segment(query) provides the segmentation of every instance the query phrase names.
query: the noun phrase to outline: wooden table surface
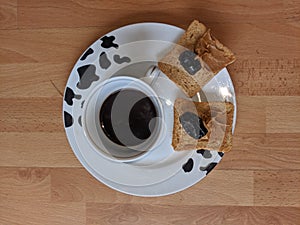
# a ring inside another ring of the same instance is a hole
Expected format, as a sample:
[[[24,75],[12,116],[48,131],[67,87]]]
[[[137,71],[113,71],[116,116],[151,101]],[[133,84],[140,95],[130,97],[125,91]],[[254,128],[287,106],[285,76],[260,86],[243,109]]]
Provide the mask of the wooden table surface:
[[[127,0],[120,1],[48,0],[0,0],[0,183],[0,225],[25,224],[51,225],[56,224],[70,225],[83,224],[147,224],[188,224],[235,225],[248,224],[277,225],[300,224],[300,2],[296,0],[251,0],[165,1],[161,2],[150,0],[139,1]],[[107,32],[127,24],[150,21],[168,23],[184,28],[194,19],[198,19],[211,27],[216,36],[236,53],[238,60],[228,68],[234,83],[238,102],[238,114],[233,150],[224,156],[223,160],[205,179],[187,190],[169,196],[154,198],[145,198],[129,196],[112,190],[94,179],[81,165],[74,155],[67,141],[62,122],[62,94],[71,69],[82,52],[94,41]]]

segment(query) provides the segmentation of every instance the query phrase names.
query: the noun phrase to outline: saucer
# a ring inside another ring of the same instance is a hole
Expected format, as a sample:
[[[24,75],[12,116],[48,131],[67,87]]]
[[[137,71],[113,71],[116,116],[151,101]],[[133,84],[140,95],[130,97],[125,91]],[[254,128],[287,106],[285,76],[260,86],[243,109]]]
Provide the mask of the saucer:
[[[170,129],[167,137],[163,143],[140,160],[130,163],[113,162],[101,156],[89,143],[84,134],[81,121],[82,109],[86,98],[97,85],[112,76],[127,74],[134,77],[146,74],[147,66],[155,65],[160,54],[168,49],[180,36],[185,31],[177,27],[165,24],[155,23],[141,23],[122,27],[105,35],[92,44],[82,55],[75,65],[71,73],[66,86],[63,105],[63,113],[66,135],[74,153],[83,166],[99,181],[116,190],[133,195],[144,196],[161,196],[177,192],[187,188],[198,182],[208,174],[222,158],[223,154],[215,151],[196,150],[190,151],[175,152],[171,145],[172,133]],[[207,101],[232,101],[235,108],[233,129],[236,121],[236,103],[233,85],[227,70],[223,68],[202,90]],[[170,119],[168,123],[173,124],[173,111],[171,107],[167,111]],[[136,74],[126,71],[131,65],[140,69],[135,69]],[[131,63],[137,61],[137,56],[142,65]],[[88,72],[89,76],[82,76]]]

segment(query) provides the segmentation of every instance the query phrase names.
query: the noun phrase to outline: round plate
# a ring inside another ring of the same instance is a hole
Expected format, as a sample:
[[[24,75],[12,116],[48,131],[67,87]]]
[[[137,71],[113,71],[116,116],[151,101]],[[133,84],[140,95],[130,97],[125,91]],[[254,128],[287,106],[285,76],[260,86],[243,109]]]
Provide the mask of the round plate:
[[[88,143],[81,126],[81,121],[82,109],[85,99],[95,86],[106,79],[120,71],[124,71],[136,56],[142,56],[144,62],[156,62],[160,52],[167,50],[169,46],[177,40],[184,31],[177,27],[165,24],[155,23],[141,23],[126,26],[113,31],[100,38],[87,49],[76,63],[69,77],[65,91],[63,106],[63,114],[66,133],[70,144],[74,153],[85,168],[97,179],[108,186],[119,191],[133,195],[144,196],[161,196],[177,192],[191,186],[196,183],[208,174],[221,159],[224,153],[218,153],[214,151],[203,151],[205,150],[192,151],[174,152],[171,146],[171,135],[165,142],[139,162],[135,163],[117,163],[104,158]],[[220,73],[215,76],[203,89],[204,95],[208,101],[230,101],[234,103],[236,113],[236,106],[235,95],[233,85],[227,70],[223,69]],[[167,152],[169,156],[164,159],[160,159],[156,162],[148,163],[163,152]],[[145,74],[147,68],[141,66],[145,71],[139,71],[139,74]],[[133,42],[139,48],[129,48]],[[235,126],[236,114],[234,116],[234,122],[233,127]],[[129,74],[135,76],[135,74]]]

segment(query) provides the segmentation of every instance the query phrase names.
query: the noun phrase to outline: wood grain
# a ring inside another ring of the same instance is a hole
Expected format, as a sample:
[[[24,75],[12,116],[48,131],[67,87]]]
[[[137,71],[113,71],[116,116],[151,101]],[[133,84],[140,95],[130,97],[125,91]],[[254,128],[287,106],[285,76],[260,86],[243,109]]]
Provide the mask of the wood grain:
[[[114,204],[92,203],[87,203],[87,224],[100,225],[123,225],[146,224],[157,225],[161,224],[172,225],[190,224],[223,225],[240,225],[245,224],[249,225],[266,224],[274,224],[297,225],[300,219],[300,211],[298,208],[286,207],[243,207],[228,206],[224,207],[212,206],[204,206],[200,205],[194,206],[173,206],[159,205],[137,204]]]
[[[280,133],[278,134],[287,133],[300,133],[300,96],[291,96],[289,97],[285,97],[267,98],[266,117],[266,132],[269,133]]]
[[[252,97],[237,96],[237,120],[236,124],[235,133],[265,133],[266,129],[266,101],[264,97],[258,97],[256,96]]]
[[[235,85],[235,90],[238,95],[265,96],[279,95],[282,96],[300,96],[300,60],[298,57],[293,59],[282,59],[276,58],[275,54],[271,59],[253,59],[255,60],[243,59],[237,60],[230,68],[231,76]]]
[[[69,69],[71,69],[74,63],[88,46],[103,34],[99,28],[93,28],[63,29],[55,28],[51,29],[24,30],[22,29],[14,30],[0,30],[0,64],[37,63],[37,62],[48,63],[70,63]],[[35,64],[31,65],[35,67]]]
[[[238,105],[237,112],[237,116],[236,133],[276,133],[280,134],[285,133],[300,133],[300,96],[259,96],[248,97],[242,96],[238,96],[237,99]]]
[[[17,23],[17,0],[0,0],[0,29],[13,29],[17,28],[18,24]]]
[[[8,201],[4,202],[0,201],[0,208],[1,224],[6,225],[21,225],[25,224],[32,225],[36,225],[40,224],[47,225],[64,225],[69,224],[80,225],[85,224],[85,204],[79,203],[75,203],[63,204],[57,203],[57,204],[46,202],[16,201]]]
[[[81,166],[81,165],[73,153],[67,141],[65,134],[62,132],[57,133],[45,132],[1,132],[0,135],[1,151],[0,164],[0,168],[3,167],[77,167]]]
[[[62,98],[61,96],[58,98],[5,98],[0,100],[0,108],[2,109],[0,112],[0,132],[63,132],[62,112]]]
[[[121,25],[137,22],[152,21],[162,22],[174,24],[180,23],[185,25],[195,18],[200,17],[208,23],[247,23],[260,23],[264,22],[273,24],[278,23],[296,23],[299,19],[299,15],[300,9],[294,0],[283,1],[277,0],[262,2],[255,1],[245,2],[236,1],[222,2],[215,0],[206,1],[202,4],[196,1],[188,0],[183,2],[177,1],[175,5],[172,1],[163,1],[158,4],[154,0],[149,0],[137,2],[129,1],[114,1],[104,2],[77,0],[73,1],[70,0],[62,2],[58,0],[52,1],[24,0],[19,0],[19,26],[27,28],[60,27],[109,26],[116,23],[116,21],[120,21]]]
[[[246,134],[235,133],[233,141],[233,150],[224,156],[221,163],[219,165],[219,169],[254,170],[300,170],[300,134],[280,134],[280,138],[278,138],[278,134],[268,134],[262,133],[250,134],[244,133]]]
[[[216,0],[198,1],[162,1],[158,3],[152,0],[139,1],[53,0],[0,0],[0,197],[0,225],[77,224],[148,224],[247,225],[268,224],[300,225],[300,215],[300,116],[300,2],[296,0],[248,1],[235,0],[221,1]],[[65,135],[62,120],[62,95],[70,72],[78,58],[89,45],[106,33],[127,24],[150,21],[172,24],[185,29],[192,19],[198,19],[206,24],[220,41],[231,48],[237,56],[237,61],[228,67],[237,94],[237,120],[232,151],[224,156],[222,161],[205,179],[184,191],[168,196],[152,198],[134,197],[112,190],[92,177],[81,165],[73,153]]]
[[[1,168],[0,173],[0,204],[6,202],[11,201],[34,202],[49,202],[50,198],[50,176],[49,169],[45,168]]]
[[[295,206],[300,207],[300,197],[299,193],[300,181],[300,175],[299,171],[280,171],[272,172],[268,171],[264,172],[260,171],[256,171],[254,174],[254,205],[281,206]]]
[[[0,98],[15,98],[36,97],[41,98],[46,97],[60,97],[63,92],[68,78],[72,68],[72,64],[62,63],[55,64],[47,63],[21,63],[17,64],[0,64],[0,80],[1,78],[0,87]]]

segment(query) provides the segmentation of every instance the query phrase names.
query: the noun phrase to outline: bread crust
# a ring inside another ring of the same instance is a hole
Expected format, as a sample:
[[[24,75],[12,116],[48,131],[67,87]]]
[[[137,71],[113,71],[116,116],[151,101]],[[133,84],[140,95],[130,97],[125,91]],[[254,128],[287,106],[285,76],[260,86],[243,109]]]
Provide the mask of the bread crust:
[[[197,42],[195,48],[195,52],[199,55],[214,74],[216,74],[222,69],[236,60],[236,58],[232,51],[220,42],[211,34],[211,30],[209,28],[204,34]]]

